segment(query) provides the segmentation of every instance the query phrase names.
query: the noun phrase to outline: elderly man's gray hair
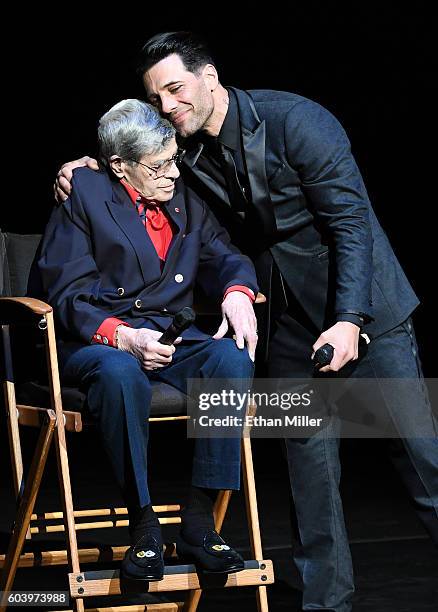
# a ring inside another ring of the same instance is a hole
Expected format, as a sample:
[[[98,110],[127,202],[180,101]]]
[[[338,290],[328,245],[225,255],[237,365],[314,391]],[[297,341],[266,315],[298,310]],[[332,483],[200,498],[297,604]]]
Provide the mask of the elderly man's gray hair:
[[[130,163],[128,160],[139,161],[144,154],[158,154],[175,135],[175,130],[169,121],[161,117],[157,110],[151,105],[136,99],[127,99],[119,102],[99,119],[98,134],[99,158],[106,167],[112,155],[116,155]]]

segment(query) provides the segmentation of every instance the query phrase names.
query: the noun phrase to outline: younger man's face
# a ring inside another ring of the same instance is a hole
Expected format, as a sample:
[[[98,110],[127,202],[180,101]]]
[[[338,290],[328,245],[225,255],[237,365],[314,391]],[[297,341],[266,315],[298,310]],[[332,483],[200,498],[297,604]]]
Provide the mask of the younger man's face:
[[[199,74],[192,73],[186,69],[180,57],[176,54],[172,54],[156,64],[143,75],[143,82],[146,90],[148,101],[152,104],[170,121],[181,136],[187,137],[202,129],[212,114],[214,107],[212,92],[209,81],[207,66],[200,70]]]

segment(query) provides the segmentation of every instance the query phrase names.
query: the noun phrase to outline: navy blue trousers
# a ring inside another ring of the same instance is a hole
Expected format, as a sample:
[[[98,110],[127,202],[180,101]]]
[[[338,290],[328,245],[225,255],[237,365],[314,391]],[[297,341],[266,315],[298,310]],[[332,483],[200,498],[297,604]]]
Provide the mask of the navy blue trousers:
[[[153,372],[145,372],[136,358],[129,354],[108,346],[98,345],[82,346],[72,352],[63,360],[61,351],[61,367],[63,382],[77,386],[86,391],[89,410],[98,425],[118,483],[124,493],[128,505],[139,503],[142,507],[150,502],[147,478],[148,419],[152,392],[150,379],[165,382],[186,393],[186,379],[191,378],[223,378],[234,384],[236,392],[246,391],[251,383],[254,368],[246,348],[240,351],[232,339],[209,340],[183,343],[177,346],[171,364]],[[223,439],[207,438],[195,440],[192,480],[194,486],[216,489],[240,489],[240,438]],[[133,489],[139,499],[133,500]]]
[[[285,441],[290,483],[294,503],[297,538],[294,548],[294,560],[301,576],[303,587],[303,610],[315,610],[335,612],[350,612],[354,586],[352,564],[339,489],[341,473],[339,457],[339,421],[335,414],[326,428],[310,438],[289,439]],[[339,372],[339,377],[410,379],[407,393],[383,395],[380,400],[401,438],[387,440],[391,458],[414,502],[418,515],[434,542],[438,545],[438,427],[431,408],[424,382],[414,333],[411,321],[406,322],[375,339],[369,344],[367,354],[357,361],[352,362]],[[272,341],[270,357],[270,375],[277,377],[307,378],[313,376],[313,365],[310,359],[312,345],[317,337],[303,325],[286,313],[278,321]],[[412,422],[421,423],[422,436],[412,437]]]

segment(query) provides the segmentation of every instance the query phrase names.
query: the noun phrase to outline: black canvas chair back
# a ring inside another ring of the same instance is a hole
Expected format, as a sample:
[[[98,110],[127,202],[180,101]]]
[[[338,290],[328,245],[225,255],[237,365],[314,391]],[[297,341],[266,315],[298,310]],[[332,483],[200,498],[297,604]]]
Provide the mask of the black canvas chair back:
[[[38,247],[42,236],[38,234],[23,235],[14,233],[6,233],[0,232],[0,256],[1,260],[0,275],[0,296],[24,296],[27,292],[27,286],[30,270]]]

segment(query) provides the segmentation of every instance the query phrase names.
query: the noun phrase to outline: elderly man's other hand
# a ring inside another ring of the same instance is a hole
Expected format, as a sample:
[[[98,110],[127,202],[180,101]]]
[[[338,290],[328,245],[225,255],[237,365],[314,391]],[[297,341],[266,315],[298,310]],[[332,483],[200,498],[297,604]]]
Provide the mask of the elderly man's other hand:
[[[322,333],[313,346],[312,360],[316,351],[322,346],[327,343],[333,346],[334,350],[334,355],[330,364],[320,369],[319,372],[338,371],[347,363],[358,358],[358,347],[360,328],[352,322],[342,321],[337,323]]]
[[[98,162],[95,159],[88,156],[81,157],[82,158],[63,164],[58,173],[54,186],[54,195],[57,202],[60,203],[66,200],[71,192],[71,181],[74,168],[83,167],[88,167],[94,170],[99,170]]]
[[[249,297],[241,291],[233,291],[228,294],[223,301],[221,307],[223,318],[221,324],[213,338],[218,339],[223,338],[227,332],[230,325],[234,331],[236,344],[239,349],[243,349],[246,343],[251,360],[254,361],[255,357],[255,351],[258,339],[257,332],[257,322],[252,303]]]
[[[175,345],[165,345],[158,342],[162,332],[146,329],[135,329],[125,326],[121,326],[117,328],[118,338],[118,349],[130,353],[139,360],[143,369],[149,371],[159,369],[171,363],[173,354],[175,351]],[[178,337],[174,344],[181,342],[182,338]]]

